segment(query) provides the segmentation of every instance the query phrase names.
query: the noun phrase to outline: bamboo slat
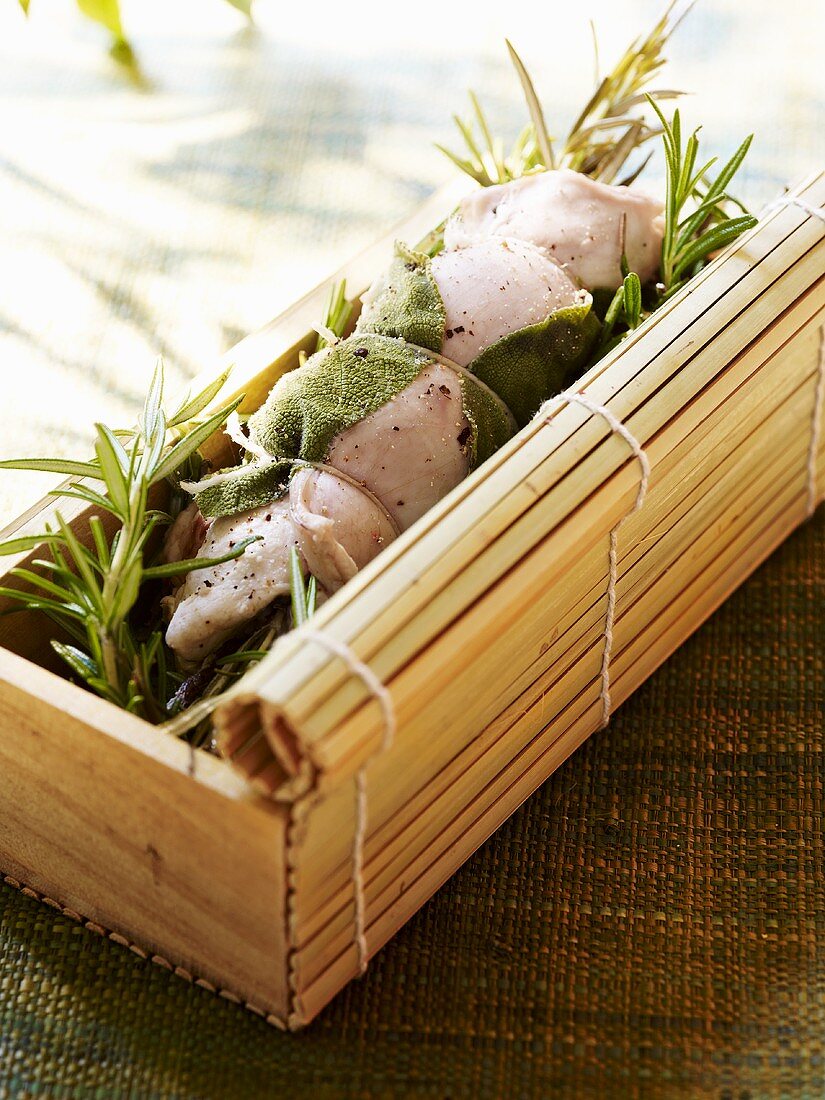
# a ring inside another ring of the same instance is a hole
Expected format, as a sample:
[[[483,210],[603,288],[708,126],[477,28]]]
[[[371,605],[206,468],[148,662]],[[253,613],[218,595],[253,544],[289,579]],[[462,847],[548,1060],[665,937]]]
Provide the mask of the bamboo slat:
[[[621,472],[623,490],[620,495],[613,481],[607,481],[594,491],[592,512],[596,525],[587,528],[576,513],[571,512],[556,527],[557,553],[552,574],[535,574],[535,585],[550,584],[561,580],[590,547],[604,545],[607,530],[628,511],[635,492],[638,476],[633,463],[626,463]],[[677,477],[684,486],[686,454],[694,461],[694,449],[698,444],[690,425],[703,413],[705,433],[719,427],[719,416],[715,420],[707,414],[706,407],[697,410],[690,409],[676,424],[661,433],[647,449],[655,468],[650,490],[655,490],[659,480],[672,470],[678,469]],[[336,762],[349,761],[349,771],[363,761],[364,752],[356,755],[352,724],[361,720],[357,711],[341,723],[329,740],[329,754],[315,753],[327,777],[335,776]],[[507,534],[511,541],[524,534],[511,558],[519,562],[539,532],[545,529],[544,518],[538,507],[533,507]],[[466,606],[478,599],[480,584],[474,585],[474,571],[485,559],[480,557],[460,575],[457,587],[462,597],[461,585],[467,585]],[[754,361],[747,356],[727,372],[724,387],[714,387],[713,395],[724,397],[727,389],[734,386],[746,369],[752,369]],[[641,514],[628,522],[626,538],[631,543],[644,521],[653,517],[655,504],[650,499],[644,520]],[[806,345],[809,366],[816,361],[817,334],[812,330]],[[441,604],[434,598],[421,616],[437,616]],[[407,638],[401,632],[392,642],[401,649],[407,645]],[[576,469],[586,485],[588,464],[584,463]],[[433,635],[447,629],[447,623],[438,619],[438,625],[431,628]],[[508,573],[512,597],[512,581],[516,567],[514,563]],[[432,663],[444,673],[446,668],[436,657]],[[560,543],[566,536],[565,553],[561,554]],[[410,701],[412,705],[423,702],[418,695]],[[673,448],[670,441],[677,435],[680,442]],[[398,699],[399,715],[403,711],[404,701]],[[733,425],[725,422],[725,437]],[[501,560],[500,556],[491,565],[492,570]],[[413,716],[403,712],[405,721]],[[762,381],[770,389],[773,383]],[[483,623],[477,627],[483,633]]]
[[[763,504],[781,504],[790,499],[791,504],[783,512],[777,524],[772,524],[767,532],[757,533],[748,528],[743,536],[728,548],[722,558],[713,557],[698,586],[698,590],[683,598],[677,610],[690,602],[689,612],[691,616],[682,623],[684,635],[676,634],[675,628],[653,640],[651,646],[642,658],[642,668],[648,670],[629,686],[625,677],[618,675],[614,684],[619,691],[628,693],[680,642],[671,640],[686,637],[694,628],[693,614],[700,613],[705,617],[719,603],[718,589],[713,584],[713,572],[719,567],[727,564],[729,570],[736,570],[738,561],[751,561],[752,547],[761,554],[754,562],[761,560],[778,539],[777,528],[784,530],[791,516],[801,517],[799,503],[794,507],[793,502],[800,500],[799,491],[791,492],[759,503]],[[429,844],[418,857],[418,864],[406,867],[400,880],[405,883],[405,891],[399,891],[397,877],[385,894],[385,903],[389,903],[389,910],[378,916],[378,927],[389,917],[396,921],[398,907],[407,903],[406,895],[415,884],[417,873],[427,876],[433,854],[446,849],[451,851],[456,843],[460,843],[460,837],[443,832],[431,838]],[[327,974],[332,960],[346,960],[346,965],[352,966],[352,915],[350,911],[339,924],[340,931],[336,942],[330,943],[329,939],[320,939],[320,954],[315,961],[315,967],[309,967],[305,975],[302,962],[298,969],[301,978],[310,981],[314,971],[321,981],[328,981]],[[598,719],[598,703],[596,694],[592,691],[589,698],[585,693],[579,697],[579,709],[573,709],[574,717],[580,725],[575,725],[563,733],[554,749],[549,770],[542,775],[544,779],[581,741],[581,723],[585,723],[584,736],[591,732]],[[521,743],[516,730],[523,725],[527,726],[525,736],[536,731],[526,724],[526,718],[519,718],[517,725],[497,730],[491,741],[493,745],[502,749],[502,753],[509,761]],[[450,790],[446,813],[455,812],[455,806],[463,806],[467,803],[461,800],[462,790]],[[554,729],[554,724],[548,726],[546,713],[539,713],[535,728]],[[476,801],[483,806],[487,804],[491,790],[487,783]],[[493,766],[492,758],[486,757],[480,767],[486,775]],[[621,671],[628,660],[624,652],[616,662],[617,671]],[[520,757],[515,764],[509,764],[514,770],[526,762]],[[432,818],[429,809],[424,820],[429,824]],[[312,948],[318,953],[319,941]],[[662,649],[666,641],[671,649]],[[367,880],[367,898],[370,893]],[[631,669],[633,675],[639,670]],[[506,736],[506,747],[502,747]],[[763,520],[764,513],[759,509]],[[433,822],[438,820],[433,816]]]

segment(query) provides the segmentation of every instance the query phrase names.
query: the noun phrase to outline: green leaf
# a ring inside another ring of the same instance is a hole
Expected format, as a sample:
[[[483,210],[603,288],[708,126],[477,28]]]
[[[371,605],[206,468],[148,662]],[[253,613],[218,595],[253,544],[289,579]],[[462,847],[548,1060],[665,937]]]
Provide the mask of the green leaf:
[[[113,515],[117,515],[110,500],[84,486],[75,486],[77,487],[58,488],[50,491],[48,495],[51,496],[78,499],[101,509]]]
[[[90,601],[97,611],[102,615],[102,594],[99,587],[94,567],[98,564],[89,552],[78,539],[70,527],[59,513],[55,513],[62,537],[63,543],[75,562],[79,575],[83,579]]]
[[[86,682],[99,677],[99,670],[93,660],[86,654],[76,647],[52,639],[51,644],[54,651],[67,663],[74,673]]]
[[[119,707],[123,707],[123,701],[116,691],[105,680],[100,677],[94,677],[87,680],[88,687],[102,697],[115,705]]]
[[[469,364],[468,369],[479,378],[497,395],[510,411],[519,427],[527,423],[542,403],[553,394],[561,391],[584,363],[597,342],[601,327],[592,309],[592,300],[589,295],[581,304],[557,309],[542,321],[506,335],[485,349]],[[487,457],[486,449],[481,447],[477,456],[479,463]]]
[[[674,275],[677,279],[683,272],[691,269],[695,263],[705,258],[711,253],[720,249],[757,224],[757,218],[748,215],[730,219],[711,228],[688,247],[680,255],[674,267]]]
[[[317,582],[314,575],[310,575],[306,590],[306,602],[307,618],[311,617],[315,612],[317,601]]]
[[[130,459],[121,444],[107,426],[99,423],[96,426],[97,436],[95,448],[99,464],[104,477],[109,497],[116,512],[122,519],[129,513],[129,491],[127,478],[130,468]]]
[[[480,104],[474,92],[470,91],[469,96],[477,123],[484,139],[490,157],[496,169],[499,180],[504,183],[506,175],[503,164],[501,164],[496,143],[493,138]]]
[[[143,573],[142,560],[139,556],[133,556],[128,562],[119,578],[117,587],[112,599],[111,606],[104,609],[105,620],[111,629],[123,621],[136,602]]]
[[[293,546],[290,552],[290,590],[293,628],[299,628],[307,619],[307,597],[300,557],[297,548]]]
[[[72,593],[41,575],[25,568],[19,567],[10,571],[13,576],[61,600],[73,603]]]
[[[29,610],[49,610],[57,614],[69,616],[83,622],[87,621],[87,615],[83,610],[74,606],[55,601],[42,596],[13,589],[0,585],[0,597],[4,597],[19,603]]]
[[[154,437],[159,425],[158,417],[161,412],[164,384],[164,367],[162,358],[158,357],[157,363],[144,405],[142,420],[144,438],[148,441]]]
[[[332,440],[336,435],[378,409],[412,383],[429,361],[427,354],[393,337],[400,336],[417,344],[412,334],[398,332],[391,336],[358,330],[351,336],[318,355],[312,356],[301,370],[289,372],[280,379],[263,405],[249,420],[250,435],[268,454],[290,460],[299,458],[312,462],[323,461]]]
[[[542,108],[531,79],[522,61],[509,40],[505,40],[511,58],[522,86],[535,132],[536,139],[545,168],[555,169],[556,164],[551,142],[545,122]]]
[[[214,399],[226,383],[233,368],[230,366],[215,380],[193,397],[185,399],[183,403],[173,415],[168,419],[168,427],[171,428],[190,421],[199,415]]]
[[[33,550],[45,545],[54,545],[61,542],[60,536],[49,532],[30,536],[24,536],[0,542],[0,556],[9,556]]]
[[[677,227],[678,231],[678,247],[690,240],[700,226],[717,211],[723,220],[727,217],[719,206],[726,201],[728,197],[725,193],[710,200],[704,200],[698,204],[693,212],[687,217],[680,221]]]
[[[436,352],[440,352],[445,332],[446,316],[444,304],[432,271],[431,259],[428,255],[408,249],[402,242],[396,242],[394,257],[384,277],[381,288],[364,307],[357,326],[357,332],[377,333],[384,336],[395,337]]]
[[[615,291],[605,314],[601,335],[599,347],[600,352],[603,352],[624,307],[624,287],[622,286]]]
[[[630,328],[638,327],[642,306],[642,289],[638,275],[634,272],[630,272],[625,278],[623,284],[623,300],[625,317]]]
[[[685,198],[688,198],[696,194],[696,191],[700,183],[706,176],[710,169],[717,162],[718,158],[714,156],[709,159],[701,168],[695,171],[685,190]]]
[[[226,0],[230,5],[238,10],[251,19],[252,17],[252,12],[253,0]]]
[[[436,149],[446,156],[463,172],[475,180],[483,186],[487,186],[492,185],[494,181],[487,176],[486,172],[479,172],[478,168],[471,162],[457,155],[440,143],[434,143]]]
[[[698,131],[694,131],[689,138],[684,151],[678,183],[677,192],[682,202],[691,192],[691,184],[698,151]]]
[[[191,431],[170,450],[152,473],[151,483],[154,484],[170,476],[220,427],[225,423],[228,417],[243,402],[243,394],[228,405],[219,410]]]
[[[720,197],[741,165],[753,141],[753,134],[745,138],[731,158],[722,168],[704,197],[704,201]]]
[[[173,577],[193,571],[211,567],[236,559],[241,556],[250,544],[262,540],[262,536],[249,536],[239,541],[233,550],[221,556],[186,559],[144,569],[143,574],[144,579],[152,579]]]
[[[110,31],[116,40],[122,41],[124,37],[119,4],[118,0],[77,0],[78,7],[86,16]]]
[[[468,149],[478,164],[486,172],[483,166],[483,156],[481,150],[476,141],[471,125],[465,122],[458,116],[454,114],[453,121],[464,139]]]
[[[91,533],[93,538],[98,559],[104,569],[108,570],[111,562],[109,548],[102,522],[98,516],[92,516],[89,521]]]
[[[11,469],[54,473],[69,477],[88,477],[103,481],[103,476],[99,468],[93,463],[61,459],[45,459],[12,459],[0,461],[0,469]]]
[[[217,667],[220,668],[225,665],[240,664],[261,660],[268,655],[268,651],[252,649],[254,650],[243,650],[228,654],[219,658],[216,663]]]
[[[207,486],[200,490],[195,489],[195,499],[202,514],[210,518],[235,514],[261,506],[275,500],[284,492],[293,463],[290,458],[269,464],[252,463],[236,468],[228,479],[216,485]]]
[[[161,459],[166,442],[167,428],[165,416],[162,410],[158,410],[153,436],[147,438],[146,447],[141,459],[141,474],[144,479],[151,483],[153,472]]]

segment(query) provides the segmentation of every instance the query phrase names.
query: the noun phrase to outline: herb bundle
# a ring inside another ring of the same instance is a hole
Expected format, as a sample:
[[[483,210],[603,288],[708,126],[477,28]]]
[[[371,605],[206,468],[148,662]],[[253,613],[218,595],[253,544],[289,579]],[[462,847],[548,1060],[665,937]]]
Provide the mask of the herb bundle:
[[[0,555],[13,555],[46,548],[51,556],[10,571],[26,588],[0,587],[0,594],[23,608],[41,611],[62,628],[71,641],[52,641],[53,648],[80,680],[102,697],[127,710],[157,722],[168,717],[168,702],[180,680],[167,653],[160,622],[140,622],[139,602],[144,586],[241,556],[250,540],[241,541],[222,559],[194,558],[169,564],[159,561],[157,533],[171,524],[183,500],[179,480],[200,472],[199,447],[222,426],[243,398],[238,398],[202,419],[197,419],[226,383],[226,373],[167,417],[163,409],[163,367],[159,362],[137,427],[118,433],[99,423],[96,427],[95,457],[87,463],[60,459],[14,459],[0,462],[0,468],[49,472],[68,476],[69,482],[53,490],[51,495],[80,500],[97,510],[89,519],[92,547],[85,546],[57,511],[55,527],[0,543]],[[165,508],[153,507],[153,491],[166,482],[171,500]],[[109,537],[104,516],[115,526]]]
[[[752,135],[748,136],[712,180],[709,174],[717,161],[714,157],[697,169],[699,145],[698,130],[694,130],[683,147],[680,114],[678,108],[669,123],[653,99],[648,100],[661,121],[666,168],[665,226],[662,247],[660,301],[674,293],[707,262],[710,256],[756,224],[756,218],[750,215],[740,201],[727,192],[727,188],[745,158],[752,141]],[[732,202],[742,213],[732,217],[725,209],[725,202]]]
[[[522,176],[547,169],[568,168],[612,184],[632,154],[661,132],[660,128],[649,124],[644,113],[649,99],[659,101],[677,98],[683,93],[669,89],[645,90],[667,60],[662,53],[673,32],[695,2],[674,0],[647,35],[631,42],[609,74],[600,79],[598,71],[598,48],[594,40],[596,59],[596,88],[570,128],[559,155],[546,125],[544,112],[527,69],[512,44],[507,42],[509,55],[521,84],[530,118],[506,156],[502,139],[493,137],[490,125],[474,92],[469,93],[472,112],[468,119],[453,116],[465,147],[459,154],[440,145],[436,146],[457,166],[483,186],[505,183]],[[645,167],[646,161],[618,182],[631,183]]]

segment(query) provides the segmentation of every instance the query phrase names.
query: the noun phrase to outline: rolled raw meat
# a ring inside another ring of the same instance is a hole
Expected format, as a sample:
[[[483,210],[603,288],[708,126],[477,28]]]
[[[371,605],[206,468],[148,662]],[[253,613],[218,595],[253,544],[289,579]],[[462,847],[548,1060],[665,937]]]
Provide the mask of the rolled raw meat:
[[[580,286],[590,290],[618,287],[622,281],[621,262],[623,243],[628,265],[644,283],[653,280],[658,274],[664,223],[662,202],[628,186],[603,184],[579,172],[563,169],[526,176],[508,183],[484,188],[465,198],[444,229],[445,246],[450,249],[475,246],[479,241],[506,238],[527,241],[545,250]]]

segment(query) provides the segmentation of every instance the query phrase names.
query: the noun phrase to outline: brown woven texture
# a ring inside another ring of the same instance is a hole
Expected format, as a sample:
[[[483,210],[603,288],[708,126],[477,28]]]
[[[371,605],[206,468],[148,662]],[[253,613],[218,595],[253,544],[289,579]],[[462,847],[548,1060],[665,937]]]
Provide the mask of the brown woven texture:
[[[718,1098],[821,1097],[825,1088],[825,895],[823,821],[825,682],[825,509],[821,509],[701,630],[487,843],[308,1030],[294,1037],[132,955],[8,887],[0,888],[0,1095],[211,1097],[714,1097]]]

